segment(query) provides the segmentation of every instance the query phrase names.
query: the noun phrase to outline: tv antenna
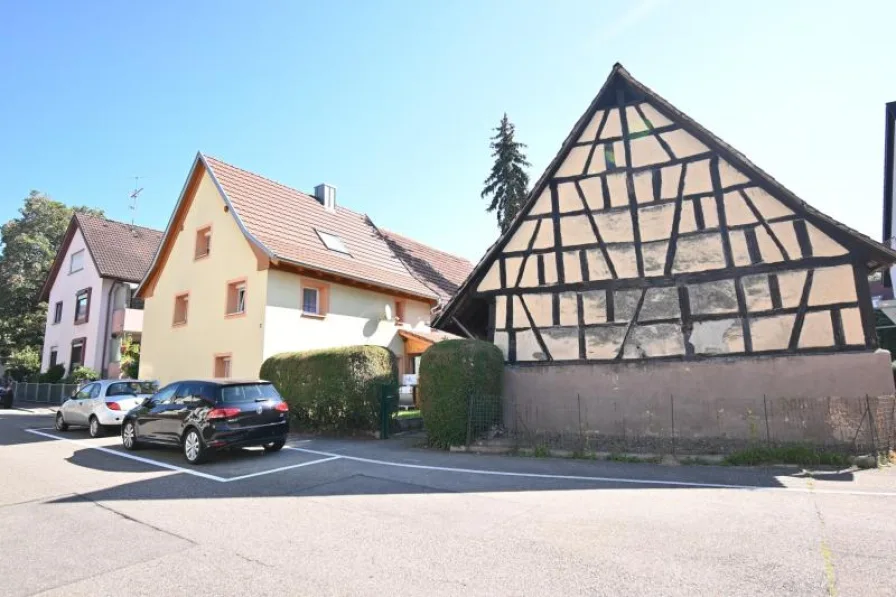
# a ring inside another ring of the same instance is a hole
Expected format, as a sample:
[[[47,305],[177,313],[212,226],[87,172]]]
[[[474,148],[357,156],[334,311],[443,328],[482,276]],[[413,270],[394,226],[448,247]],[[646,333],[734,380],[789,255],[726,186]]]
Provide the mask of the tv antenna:
[[[130,203],[129,208],[131,211],[131,225],[134,226],[138,205],[138,198],[141,192],[144,190],[143,187],[139,187],[139,181],[141,177],[135,175],[134,180],[135,180],[134,191],[130,195],[131,202]]]

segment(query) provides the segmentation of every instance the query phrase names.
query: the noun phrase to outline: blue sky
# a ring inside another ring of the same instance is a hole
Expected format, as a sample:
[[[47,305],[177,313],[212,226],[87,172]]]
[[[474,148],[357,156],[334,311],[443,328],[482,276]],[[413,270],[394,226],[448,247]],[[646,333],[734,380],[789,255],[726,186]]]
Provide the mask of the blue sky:
[[[113,219],[129,220],[128,195],[138,174],[143,188],[137,223],[164,228],[197,150],[309,192],[320,181],[337,185],[339,203],[370,215],[377,224],[477,261],[498,231],[479,194],[490,167],[488,136],[506,110],[527,147],[535,181],[616,62],[741,151],[812,205],[875,238],[880,238],[884,103],[896,99],[895,2],[789,2],[559,1],[352,2],[218,2],[84,3],[4,0],[0,10],[0,222],[12,218],[30,189],[39,189],[66,203],[99,206]]]

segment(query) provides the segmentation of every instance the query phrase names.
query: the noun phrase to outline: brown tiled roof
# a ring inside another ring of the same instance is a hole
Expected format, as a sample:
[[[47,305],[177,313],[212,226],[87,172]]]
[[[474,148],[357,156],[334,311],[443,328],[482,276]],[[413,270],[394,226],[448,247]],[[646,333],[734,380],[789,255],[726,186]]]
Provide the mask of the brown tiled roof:
[[[140,282],[146,273],[158,248],[163,235],[161,231],[77,213],[76,218],[83,236],[101,277],[120,279],[129,282]]]
[[[248,233],[276,258],[314,269],[433,299],[439,296],[410,272],[404,262],[398,258],[367,216],[337,205],[334,212],[328,211],[314,197],[208,156],[200,156],[233,207],[235,213]],[[340,237],[351,255],[346,255],[326,249],[316,231],[326,232]]]
[[[384,229],[380,229],[387,243],[392,250],[418,278],[436,293],[441,299],[450,299],[473,269],[473,264],[465,259],[439,250],[399,234]]]
[[[80,229],[89,253],[101,277],[117,279],[128,282],[136,283],[141,281],[149,269],[163,236],[161,231],[114,221],[99,217],[76,213],[71,219],[48,275],[41,290],[38,300],[44,301],[48,300],[50,290],[60,269],[76,230]]]

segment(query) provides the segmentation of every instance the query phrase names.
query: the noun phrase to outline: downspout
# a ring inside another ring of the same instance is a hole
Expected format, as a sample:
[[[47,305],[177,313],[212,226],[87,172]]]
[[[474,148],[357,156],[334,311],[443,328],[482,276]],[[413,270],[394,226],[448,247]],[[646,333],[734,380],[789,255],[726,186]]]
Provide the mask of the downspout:
[[[116,288],[120,285],[120,281],[115,280],[110,287],[106,302],[107,308],[104,330],[102,356],[102,377],[107,377],[108,373],[107,352],[111,321],[112,312],[114,311],[113,306],[111,303],[113,294]]]

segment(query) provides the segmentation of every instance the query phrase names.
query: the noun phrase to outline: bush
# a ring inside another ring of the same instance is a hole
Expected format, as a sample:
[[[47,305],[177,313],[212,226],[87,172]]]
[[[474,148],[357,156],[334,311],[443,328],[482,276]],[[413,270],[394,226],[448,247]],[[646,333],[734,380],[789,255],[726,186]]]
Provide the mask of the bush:
[[[12,352],[9,356],[6,363],[7,374],[13,379],[20,382],[29,380],[34,376],[38,374],[41,366],[41,356],[37,349],[33,347],[23,347]]]
[[[500,350],[491,343],[475,340],[447,340],[434,345],[423,354],[421,362],[418,387],[424,424],[431,444],[443,448],[466,443],[468,431],[475,435],[480,433],[501,420],[501,398],[503,379],[503,356]]]
[[[99,379],[99,373],[91,368],[83,366],[77,366],[68,377],[63,380],[64,383],[71,384],[79,384],[81,383],[95,381]]]
[[[380,426],[380,397],[384,386],[397,403],[398,374],[396,357],[389,349],[377,346],[352,346],[338,348],[279,354],[271,357],[262,364],[260,377],[273,383],[289,406],[297,427],[302,430],[349,432],[378,430]]]
[[[40,382],[45,383],[59,383],[65,376],[65,366],[62,364],[56,364],[50,368],[40,376]]]

